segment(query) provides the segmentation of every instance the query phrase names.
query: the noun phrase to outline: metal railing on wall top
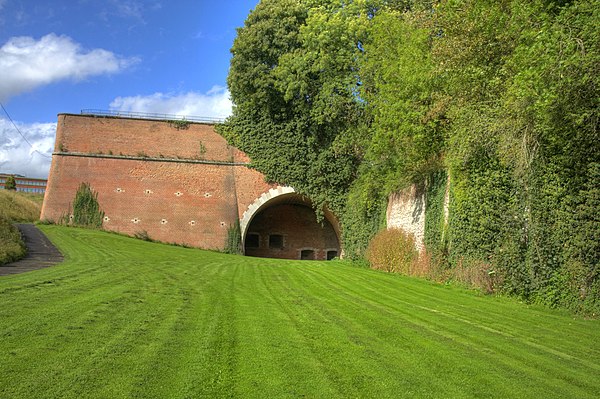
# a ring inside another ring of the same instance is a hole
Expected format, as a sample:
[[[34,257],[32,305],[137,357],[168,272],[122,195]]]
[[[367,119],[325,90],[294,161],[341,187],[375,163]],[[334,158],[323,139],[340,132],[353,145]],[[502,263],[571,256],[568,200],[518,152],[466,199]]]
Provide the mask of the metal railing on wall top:
[[[215,124],[224,122],[225,118],[207,117],[191,116],[170,114],[135,112],[110,110],[86,109],[82,109],[80,114],[85,115],[110,116],[116,117],[138,119],[165,120],[197,122],[202,123],[210,123]]]

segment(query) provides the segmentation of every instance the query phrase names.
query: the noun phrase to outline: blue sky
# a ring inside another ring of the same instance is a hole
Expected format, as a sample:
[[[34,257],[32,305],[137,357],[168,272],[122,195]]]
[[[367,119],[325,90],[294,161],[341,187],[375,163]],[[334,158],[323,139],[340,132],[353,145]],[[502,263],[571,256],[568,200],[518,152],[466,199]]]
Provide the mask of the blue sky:
[[[46,177],[48,172],[58,113],[78,113],[83,109],[92,109],[171,113],[193,116],[226,117],[231,109],[226,84],[231,48],[236,32],[258,0],[195,1],[137,0],[50,0],[44,1],[0,0],[0,100],[31,146],[22,138],[0,109],[0,172],[16,173],[34,177]]]

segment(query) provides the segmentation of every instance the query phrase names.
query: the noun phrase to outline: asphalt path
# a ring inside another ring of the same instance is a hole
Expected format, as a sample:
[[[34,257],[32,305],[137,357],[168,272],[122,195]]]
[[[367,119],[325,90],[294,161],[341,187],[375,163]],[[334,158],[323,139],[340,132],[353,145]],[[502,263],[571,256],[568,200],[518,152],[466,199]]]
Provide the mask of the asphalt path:
[[[25,258],[15,262],[0,266],[0,276],[15,274],[31,271],[55,265],[63,261],[64,257],[43,233],[33,224],[16,224],[21,233],[28,250]]]

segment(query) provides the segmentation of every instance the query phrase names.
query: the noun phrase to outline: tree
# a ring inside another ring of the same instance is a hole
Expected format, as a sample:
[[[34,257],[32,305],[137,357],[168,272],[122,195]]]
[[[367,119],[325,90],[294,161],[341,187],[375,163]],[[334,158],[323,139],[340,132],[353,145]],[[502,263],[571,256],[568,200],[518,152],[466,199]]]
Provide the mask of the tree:
[[[5,186],[4,186],[6,190],[11,190],[16,191],[16,183],[15,179],[13,175],[9,175],[6,179],[5,184]]]
[[[371,120],[365,112],[365,103],[358,91],[362,83],[359,71],[359,60],[364,52],[363,46],[367,39],[367,27],[374,11],[371,3],[386,3],[382,2],[352,1],[348,2],[301,0],[262,0],[248,17],[243,28],[240,28],[232,49],[232,59],[228,82],[234,107],[233,114],[219,130],[232,143],[250,155],[254,166],[270,180],[289,185],[310,197],[318,210],[325,204],[337,214],[342,213],[348,188],[355,177],[362,154],[362,146],[356,144]]]

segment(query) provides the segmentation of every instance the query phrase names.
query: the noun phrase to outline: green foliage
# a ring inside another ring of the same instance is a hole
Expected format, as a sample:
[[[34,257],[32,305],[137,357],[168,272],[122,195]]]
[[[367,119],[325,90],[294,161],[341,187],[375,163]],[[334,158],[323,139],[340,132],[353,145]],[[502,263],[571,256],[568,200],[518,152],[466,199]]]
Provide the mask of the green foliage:
[[[370,32],[371,41],[365,46],[366,56],[363,61],[362,72],[372,84],[363,86],[362,93],[374,118],[371,128],[371,137],[363,166],[368,167],[371,174],[376,175],[386,194],[417,182],[423,182],[426,176],[442,167],[440,155],[444,145],[445,110],[447,99],[437,92],[437,77],[433,74],[434,66],[431,54],[428,24],[430,19],[423,17],[421,12],[408,13],[382,12],[373,21]]]
[[[104,212],[100,209],[97,197],[98,197],[98,193],[92,190],[89,183],[81,183],[76,193],[72,207],[72,213],[73,217],[72,224],[78,226],[82,226],[94,228],[100,228],[102,225],[104,216]]]
[[[502,276],[504,290],[530,300],[553,306],[564,306],[583,312],[597,312],[597,301],[589,296],[596,286],[597,259],[575,257],[579,247],[593,248],[594,222],[574,222],[589,219],[584,210],[592,178],[590,170],[600,151],[597,129],[599,58],[598,0],[571,2],[560,7],[539,2],[506,1],[491,3],[474,1],[441,3],[435,18],[444,33],[434,40],[433,53],[446,84],[445,90],[455,99],[448,112],[451,121],[446,158],[453,179],[450,218],[450,259],[453,266],[468,264],[488,264]]]
[[[224,248],[224,252],[230,254],[239,254],[237,255],[243,254],[241,232],[239,222],[229,226],[227,230],[227,236],[226,243]]]
[[[383,194],[375,178],[365,173],[358,178],[352,187],[348,195],[348,199],[341,222],[342,224],[342,240],[344,244],[344,251],[346,257],[353,260],[357,260],[363,258],[369,242],[377,232],[386,227],[386,219],[385,221],[387,200]]]
[[[289,185],[312,198],[318,209],[326,205],[340,218],[345,254],[352,259],[362,257],[369,241],[383,226],[388,194],[414,184],[425,184],[427,200],[425,238],[429,256],[439,267],[449,265],[448,275],[470,284],[482,284],[487,292],[499,289],[527,300],[589,313],[598,312],[598,240],[597,167],[600,148],[598,113],[600,98],[600,0],[519,0],[365,1],[262,0],[250,15],[234,43],[229,84],[235,106],[233,116],[219,129],[232,143],[248,153],[254,165],[270,180]],[[449,221],[446,226],[443,205],[446,175],[451,177]]]
[[[185,130],[189,129],[190,122],[184,119],[182,120],[170,120],[168,121],[169,125],[173,127],[178,130]]]
[[[4,217],[0,216],[0,266],[20,259],[26,255],[26,248],[21,236],[20,232],[13,224],[10,220]]]
[[[424,243],[428,253],[437,262],[442,263],[446,261],[448,250],[448,242],[447,223],[444,211],[444,204],[446,193],[448,179],[446,171],[440,171],[429,176],[426,182],[425,201],[425,220]]]
[[[0,265],[12,262],[18,260],[26,255],[26,247],[19,231],[12,223],[19,222],[31,223],[38,220],[41,210],[40,196],[23,193],[10,190],[0,190]]]
[[[9,190],[16,191],[16,183],[15,179],[13,175],[9,175],[6,179],[4,187],[4,189]]]
[[[369,7],[364,2],[353,2],[342,5],[334,1],[318,2],[311,1],[270,0],[260,2],[239,31],[232,50],[233,55],[228,82],[234,104],[233,114],[220,129],[221,133],[253,159],[253,166],[265,174],[269,180],[292,186],[312,199],[318,211],[325,205],[337,214],[341,214],[350,184],[354,180],[362,151],[356,144],[356,137],[360,137],[369,121],[364,111],[364,102],[359,95],[360,79],[358,61],[362,55],[367,33]]]

